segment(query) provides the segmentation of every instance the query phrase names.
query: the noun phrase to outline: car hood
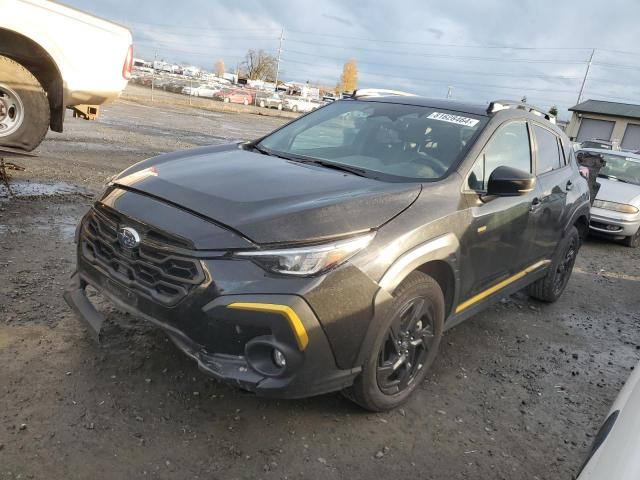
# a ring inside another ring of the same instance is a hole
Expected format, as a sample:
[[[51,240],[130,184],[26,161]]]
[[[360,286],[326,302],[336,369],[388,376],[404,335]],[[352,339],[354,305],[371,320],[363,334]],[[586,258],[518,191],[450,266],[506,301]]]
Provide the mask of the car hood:
[[[397,215],[409,206],[420,193],[421,185],[414,183],[388,183],[320,166],[299,163],[246,150],[237,144],[219,147],[206,147],[164,155],[143,161],[124,171],[112,181],[116,185],[152,196],[191,211],[231,230],[238,232],[255,243],[292,243],[318,240],[377,228]]]
[[[600,188],[596,197],[599,200],[608,201],[625,204],[630,204],[640,208],[640,186],[609,179],[600,176],[596,181],[600,184]]]

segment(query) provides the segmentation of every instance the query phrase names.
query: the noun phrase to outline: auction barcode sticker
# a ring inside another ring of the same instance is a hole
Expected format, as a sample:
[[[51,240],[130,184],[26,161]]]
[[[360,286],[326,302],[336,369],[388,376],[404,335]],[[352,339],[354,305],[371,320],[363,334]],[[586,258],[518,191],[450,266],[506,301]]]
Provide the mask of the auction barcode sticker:
[[[472,127],[479,123],[479,120],[461,116],[440,112],[434,112],[428,116],[428,118],[461,125]]]

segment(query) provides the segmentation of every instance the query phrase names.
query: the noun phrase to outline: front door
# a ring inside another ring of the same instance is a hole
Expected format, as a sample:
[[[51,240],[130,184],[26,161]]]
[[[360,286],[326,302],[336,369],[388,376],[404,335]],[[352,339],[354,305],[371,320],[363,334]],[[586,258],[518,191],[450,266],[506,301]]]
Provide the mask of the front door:
[[[527,121],[513,121],[502,125],[496,131],[468,174],[464,193],[470,208],[472,221],[461,239],[461,301],[466,300],[510,277],[534,263],[530,246],[535,235],[534,231],[535,227],[531,217],[531,208],[537,196],[537,190],[514,197],[487,197],[486,192],[488,179],[493,170],[500,166],[507,166],[528,172],[532,171],[531,143]]]

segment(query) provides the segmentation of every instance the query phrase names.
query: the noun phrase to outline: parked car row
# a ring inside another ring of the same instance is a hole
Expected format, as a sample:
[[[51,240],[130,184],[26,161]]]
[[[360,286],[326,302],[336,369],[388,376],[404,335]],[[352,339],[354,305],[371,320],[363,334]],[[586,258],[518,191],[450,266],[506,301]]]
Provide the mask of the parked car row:
[[[152,86],[156,89],[198,97],[215,99],[228,103],[248,105],[252,104],[264,108],[271,108],[303,113],[309,112],[329,103],[327,100],[319,101],[292,95],[285,95],[271,91],[263,91],[240,87],[232,87],[218,82],[210,81],[206,83],[201,83],[172,76],[153,76],[146,73],[137,72],[132,78],[132,82],[148,87]]]

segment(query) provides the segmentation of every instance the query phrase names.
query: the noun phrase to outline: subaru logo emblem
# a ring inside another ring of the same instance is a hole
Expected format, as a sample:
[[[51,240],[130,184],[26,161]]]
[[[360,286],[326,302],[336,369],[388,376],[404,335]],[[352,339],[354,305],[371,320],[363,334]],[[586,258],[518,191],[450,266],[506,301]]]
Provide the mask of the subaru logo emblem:
[[[140,244],[140,236],[136,230],[132,228],[128,227],[123,227],[119,229],[117,236],[118,241],[123,248],[132,249],[136,247]]]

